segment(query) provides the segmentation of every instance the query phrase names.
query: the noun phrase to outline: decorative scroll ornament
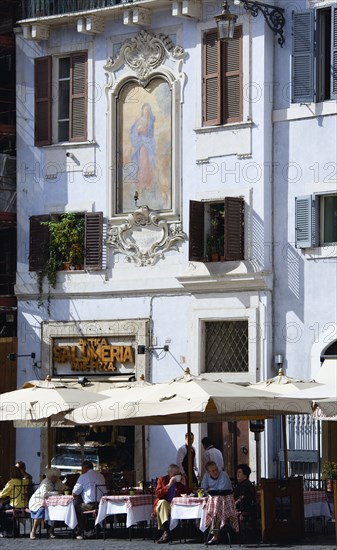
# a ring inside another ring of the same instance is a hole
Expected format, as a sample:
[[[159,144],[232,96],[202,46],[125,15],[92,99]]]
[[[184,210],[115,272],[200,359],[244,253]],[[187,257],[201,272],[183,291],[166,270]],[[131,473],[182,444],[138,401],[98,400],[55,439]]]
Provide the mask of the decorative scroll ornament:
[[[169,222],[163,218],[159,213],[151,210],[146,206],[140,206],[136,211],[127,215],[125,223],[117,226],[111,220],[108,226],[106,244],[112,247],[118,252],[126,255],[130,261],[133,261],[140,266],[153,265],[162,257],[166,251],[173,249],[177,249],[177,245],[187,239],[186,235],[182,230],[180,222]]]
[[[135,72],[141,85],[146,86],[151,71],[164,64],[167,57],[178,61],[184,59],[186,54],[183,48],[174,44],[169,37],[163,34],[156,35],[148,31],[143,30],[135,36],[125,41],[114,58],[109,57],[104,68],[109,71],[116,71],[121,65],[125,64],[133,71]]]

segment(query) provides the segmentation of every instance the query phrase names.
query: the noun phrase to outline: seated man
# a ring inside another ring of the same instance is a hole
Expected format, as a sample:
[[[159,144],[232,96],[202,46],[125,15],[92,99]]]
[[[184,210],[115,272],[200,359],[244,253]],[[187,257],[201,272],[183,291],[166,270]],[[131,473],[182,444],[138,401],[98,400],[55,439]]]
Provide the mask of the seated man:
[[[256,493],[255,486],[250,482],[249,478],[251,471],[250,467],[246,464],[239,464],[236,469],[236,473],[237,485],[234,490],[234,495],[236,507],[239,513],[240,519],[248,519],[252,518],[255,513],[256,503]]]
[[[228,491],[232,490],[232,486],[231,481],[228,475],[225,471],[220,471],[216,463],[212,461],[206,462],[206,472],[202,480],[201,484],[201,488],[206,491],[212,490],[221,491]],[[208,545],[213,545],[218,544],[219,535],[220,527],[220,520],[215,515],[212,522],[211,528],[211,532],[213,535],[212,539],[209,541]]]
[[[85,524],[82,512],[98,508],[99,501],[102,495],[107,494],[107,489],[105,485],[105,478],[100,472],[94,471],[92,462],[88,461],[84,461],[82,465],[82,475],[80,475],[73,489],[72,493],[75,499],[75,507],[78,523],[78,530],[77,539],[83,539]]]
[[[157,483],[155,492],[154,513],[157,517],[158,527],[159,530],[163,530],[163,534],[157,542],[159,544],[168,543],[170,539],[169,532],[170,504],[173,498],[187,492],[186,483],[186,479],[180,473],[179,467],[175,463],[168,466],[168,472],[166,476],[159,477]]]

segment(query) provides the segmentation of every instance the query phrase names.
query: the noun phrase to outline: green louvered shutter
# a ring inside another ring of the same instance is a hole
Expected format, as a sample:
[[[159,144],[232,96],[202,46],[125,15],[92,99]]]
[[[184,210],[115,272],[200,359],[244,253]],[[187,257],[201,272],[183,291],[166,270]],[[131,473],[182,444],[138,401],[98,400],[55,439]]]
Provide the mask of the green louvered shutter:
[[[332,18],[331,25],[332,29],[331,30],[332,34],[331,39],[331,92],[330,99],[337,99],[337,5],[333,5],[331,9],[332,9]]]
[[[292,103],[299,103],[312,102],[314,99],[314,65],[315,61],[314,56],[314,34],[315,14],[314,10],[305,10],[307,11],[295,12],[293,14],[292,58]]]
[[[315,214],[313,198],[310,194],[306,196],[298,197],[295,198],[295,244],[296,248],[309,248],[315,245],[315,234],[314,230],[315,224]]]

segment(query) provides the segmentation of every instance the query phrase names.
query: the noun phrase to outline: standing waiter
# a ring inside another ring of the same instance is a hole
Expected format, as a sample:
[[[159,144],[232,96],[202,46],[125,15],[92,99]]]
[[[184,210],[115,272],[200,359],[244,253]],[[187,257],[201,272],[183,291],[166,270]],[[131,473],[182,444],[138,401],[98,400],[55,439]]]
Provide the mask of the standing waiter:
[[[188,480],[188,444],[190,443],[191,447],[192,461],[192,484],[197,486],[198,482],[196,473],[197,469],[195,463],[195,457],[196,455],[195,448],[192,446],[194,441],[194,434],[191,432],[185,434],[185,444],[180,447],[177,452],[177,457],[176,462],[179,467],[181,473],[185,475]],[[190,440],[188,439],[190,435]]]

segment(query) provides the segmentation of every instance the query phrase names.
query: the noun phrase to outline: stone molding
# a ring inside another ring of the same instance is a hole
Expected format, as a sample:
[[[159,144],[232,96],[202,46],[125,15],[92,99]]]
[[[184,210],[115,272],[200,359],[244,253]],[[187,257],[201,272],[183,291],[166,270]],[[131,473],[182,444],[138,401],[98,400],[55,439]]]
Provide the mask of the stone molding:
[[[107,232],[106,244],[114,248],[116,252],[125,254],[129,260],[135,262],[138,266],[153,265],[168,251],[176,248],[178,243],[181,243],[188,238],[182,230],[181,222],[170,222],[164,218],[156,211],[152,211],[146,205],[140,207],[134,212],[127,215],[125,223],[116,226],[113,220],[109,221]]]
[[[183,48],[175,45],[169,37],[161,33],[157,35],[143,29],[135,36],[125,41],[117,53],[114,57],[109,57],[104,67],[106,71],[114,73],[124,64],[136,74],[139,82],[142,86],[146,86],[152,71],[163,65],[167,58],[177,61],[184,60],[186,53]]]

